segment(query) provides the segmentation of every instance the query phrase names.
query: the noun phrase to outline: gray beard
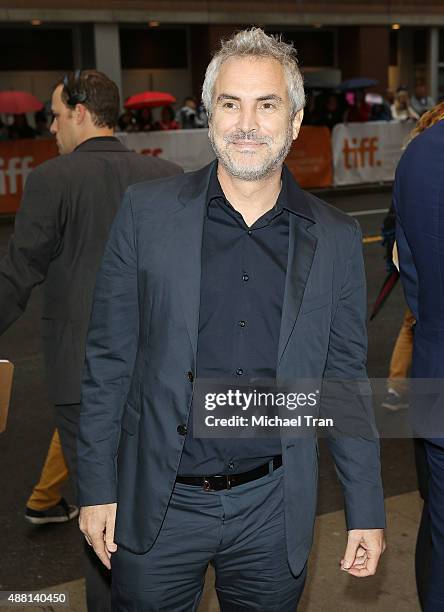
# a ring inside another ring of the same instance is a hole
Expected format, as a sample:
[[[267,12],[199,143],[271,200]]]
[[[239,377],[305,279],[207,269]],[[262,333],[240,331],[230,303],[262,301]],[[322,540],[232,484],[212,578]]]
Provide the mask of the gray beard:
[[[287,130],[285,141],[283,145],[274,158],[266,160],[260,168],[250,168],[237,165],[230,157],[226,150],[220,150],[216,144],[213,131],[210,124],[208,134],[211,145],[218,160],[226,170],[228,174],[235,178],[246,181],[256,181],[264,179],[271,175],[276,169],[280,167],[290,151],[293,141],[293,135],[292,124],[290,123]],[[269,142],[269,139],[253,138],[248,138],[248,133],[242,132],[236,132],[240,139],[263,142]],[[230,138],[224,138],[226,143],[232,142]]]

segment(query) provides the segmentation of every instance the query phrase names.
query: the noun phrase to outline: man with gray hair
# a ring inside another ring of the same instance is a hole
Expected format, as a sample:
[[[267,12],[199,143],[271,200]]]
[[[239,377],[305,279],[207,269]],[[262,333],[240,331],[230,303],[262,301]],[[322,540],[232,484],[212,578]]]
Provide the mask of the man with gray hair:
[[[208,564],[215,566],[217,596],[223,612],[245,610],[294,612],[302,592],[316,511],[317,443],[314,435],[296,438],[280,437],[199,436],[199,383],[229,381],[231,393],[266,378],[278,384],[305,378],[366,379],[365,280],[359,226],[354,220],[300,189],[283,163],[299,131],[304,107],[303,83],[292,46],[253,27],[225,42],[208,66],[202,95],[209,120],[209,135],[217,160],[198,172],[130,187],[112,229],[98,277],[88,338],[78,445],[81,530],[104,564],[112,569],[114,611],[197,611]],[[378,444],[375,439],[344,437],[329,440],[345,496],[348,540],[340,568],[355,576],[373,575],[384,547],[384,513]],[[357,402],[355,417],[372,422],[361,402]]]

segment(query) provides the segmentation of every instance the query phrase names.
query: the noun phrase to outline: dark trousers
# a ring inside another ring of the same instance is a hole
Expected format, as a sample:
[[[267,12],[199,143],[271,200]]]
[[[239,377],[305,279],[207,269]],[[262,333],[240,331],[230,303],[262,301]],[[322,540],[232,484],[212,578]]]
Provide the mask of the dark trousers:
[[[103,565],[94,552],[94,551],[84,540],[85,553],[84,557],[87,603],[88,612],[111,612],[111,607],[110,582],[111,582],[110,571]],[[65,459],[69,470],[70,476],[75,487],[77,486],[77,454],[76,445],[78,429],[80,409],[80,404],[71,404],[67,405],[56,405],[56,423],[59,433]]]
[[[417,473],[419,493],[423,501],[423,508],[417,538],[415,554],[415,568],[417,591],[421,609],[424,610],[429,583],[432,552],[432,544],[428,501],[429,497],[429,468],[425,448],[425,441],[422,439],[414,439],[415,460]]]
[[[425,441],[425,447],[430,476],[429,480],[428,503],[429,510],[432,546],[432,551],[429,581],[424,609],[425,612],[442,612],[444,609],[444,448],[429,441]]]
[[[135,554],[120,546],[111,557],[113,612],[193,612],[197,610],[202,593],[206,571],[209,563],[214,566],[216,577],[215,587],[222,612],[295,612],[305,581],[305,570],[297,577],[293,576],[288,565],[284,520],[283,487],[283,467],[262,478],[225,491],[207,492],[200,487],[176,483],[159,536],[151,549],[145,554]]]

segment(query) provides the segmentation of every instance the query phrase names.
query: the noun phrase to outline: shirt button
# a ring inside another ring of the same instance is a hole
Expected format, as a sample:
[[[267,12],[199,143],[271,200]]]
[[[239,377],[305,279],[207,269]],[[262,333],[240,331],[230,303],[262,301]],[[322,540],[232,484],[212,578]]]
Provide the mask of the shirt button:
[[[242,376],[244,373],[243,369],[242,368],[238,368],[236,371],[236,373],[238,376]]]
[[[187,374],[188,380],[191,382],[195,381],[194,380],[194,375],[192,371],[188,371]]]
[[[245,327],[246,323],[246,322],[242,320],[238,322],[238,325],[241,327]]]
[[[248,230],[247,234],[250,236],[252,235],[252,230]]]
[[[247,281],[249,280],[249,275],[245,273],[244,275],[243,273],[242,280],[246,282]]]
[[[187,433],[187,426],[183,424],[181,424],[177,426],[177,433],[182,436],[185,436]]]
[[[233,470],[234,468],[234,463],[230,462],[228,466],[229,471],[230,470]]]

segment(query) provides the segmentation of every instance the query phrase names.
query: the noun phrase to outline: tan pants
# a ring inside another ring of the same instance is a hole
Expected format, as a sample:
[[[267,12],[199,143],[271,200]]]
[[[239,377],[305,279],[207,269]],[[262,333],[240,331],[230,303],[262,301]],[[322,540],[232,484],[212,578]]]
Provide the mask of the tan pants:
[[[68,471],[63,454],[58,430],[56,429],[53,434],[46,458],[38,483],[34,488],[30,497],[26,505],[33,510],[38,511],[47,509],[59,503],[61,496],[60,490],[62,485],[68,478]]]
[[[391,359],[388,383],[389,388],[394,389],[397,393],[404,394],[407,390],[407,379],[412,360],[413,344],[413,327],[415,320],[411,311],[406,309],[402,325],[394,347]]]

